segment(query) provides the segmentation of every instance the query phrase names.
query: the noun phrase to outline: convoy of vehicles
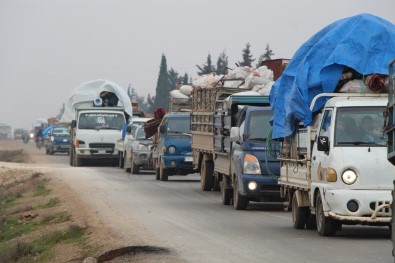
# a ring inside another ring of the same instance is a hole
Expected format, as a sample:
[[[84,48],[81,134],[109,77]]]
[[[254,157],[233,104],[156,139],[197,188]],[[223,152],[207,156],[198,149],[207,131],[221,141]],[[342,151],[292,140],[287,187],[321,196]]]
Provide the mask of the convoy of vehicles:
[[[286,89],[271,90],[271,95],[243,94],[241,87],[213,86],[208,88],[194,87],[190,101],[184,104],[170,100],[170,111],[162,117],[153,137],[148,138],[144,126],[152,118],[145,118],[137,103],[132,103],[116,88],[108,90],[103,96],[103,86],[117,87],[114,83],[100,80],[87,85],[96,92],[90,100],[75,100],[70,98],[70,144],[67,138],[68,130],[64,128],[53,128],[45,153],[70,152],[70,166],[81,166],[84,159],[105,159],[117,164],[127,172],[138,174],[141,169],[155,170],[156,180],[167,181],[169,176],[200,172],[200,183],[202,191],[221,190],[222,204],[233,205],[236,210],[246,210],[250,202],[279,202],[292,211],[292,226],[297,229],[316,229],[320,236],[332,236],[342,229],[342,225],[353,225],[390,226],[395,235],[395,180],[395,77],[394,70],[395,60],[390,63],[388,79],[388,96],[383,87],[376,91],[377,85],[384,85],[382,72],[377,73],[376,84],[360,82],[357,91],[339,91],[339,84],[350,74],[360,74],[363,81],[372,75],[368,62],[364,68],[369,73],[359,72],[340,63],[321,65],[314,60],[322,61],[318,54],[306,52],[308,58],[296,59],[289,67],[296,67],[299,79],[283,85]],[[289,60],[278,60],[276,64],[282,73]],[[278,107],[279,101],[295,95],[301,96]],[[311,63],[303,71],[298,68],[302,62]],[[295,78],[297,74],[289,73],[284,81]],[[122,131],[127,120],[126,137],[122,139]],[[310,86],[309,80],[313,82],[312,91],[302,89]],[[115,98],[110,93],[123,103],[109,103]],[[275,127],[283,125],[285,129],[275,131]],[[132,104],[136,114],[134,118],[130,108]],[[303,79],[302,87],[295,88]],[[333,82],[330,76],[338,76]],[[352,82],[358,77],[346,79]],[[393,251],[395,251],[395,243],[393,238]],[[320,78],[314,79],[316,72]],[[290,114],[291,109],[297,113]],[[20,135],[13,134],[15,139]]]

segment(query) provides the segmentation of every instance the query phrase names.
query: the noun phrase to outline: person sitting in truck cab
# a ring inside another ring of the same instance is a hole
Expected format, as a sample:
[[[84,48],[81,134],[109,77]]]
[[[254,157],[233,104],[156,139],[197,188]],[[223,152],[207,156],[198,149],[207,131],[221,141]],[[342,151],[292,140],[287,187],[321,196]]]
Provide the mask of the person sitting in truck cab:
[[[384,136],[383,129],[383,123],[381,123],[381,122],[376,120],[369,124],[371,125],[367,127],[370,129],[370,132],[364,135],[363,139],[361,139],[365,142],[370,142],[382,145],[384,145],[386,144],[386,140]]]

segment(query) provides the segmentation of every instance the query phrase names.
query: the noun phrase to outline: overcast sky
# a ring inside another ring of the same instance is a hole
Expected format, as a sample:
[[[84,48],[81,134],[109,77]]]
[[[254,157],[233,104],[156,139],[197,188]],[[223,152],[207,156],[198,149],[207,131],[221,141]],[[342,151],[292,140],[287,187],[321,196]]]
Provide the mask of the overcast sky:
[[[214,63],[221,52],[225,51],[229,58],[229,66],[233,67],[235,62],[240,61],[242,50],[249,41],[255,59],[264,53],[267,42],[275,54],[272,58],[291,58],[295,52],[308,38],[327,25],[339,19],[362,13],[368,13],[379,16],[395,24],[395,0],[334,0],[328,1],[306,0],[278,0],[274,1],[254,0],[102,0],[0,0],[0,123],[10,124],[15,128],[30,128],[35,119],[55,116],[74,88],[84,82],[96,79],[108,79],[120,85],[126,90],[130,83],[140,96],[154,95],[162,53],[166,55],[168,68],[173,68],[181,74],[188,73],[190,77],[195,77],[197,71],[196,64],[203,65],[210,52]]]

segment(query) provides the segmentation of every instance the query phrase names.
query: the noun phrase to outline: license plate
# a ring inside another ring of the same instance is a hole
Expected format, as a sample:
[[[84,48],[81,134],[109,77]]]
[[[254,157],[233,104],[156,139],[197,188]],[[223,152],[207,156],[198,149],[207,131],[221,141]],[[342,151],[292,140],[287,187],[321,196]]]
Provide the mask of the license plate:
[[[193,161],[193,157],[192,156],[189,156],[185,157],[184,161],[187,162],[192,162]]]
[[[105,154],[106,152],[106,150],[98,150],[98,154]]]

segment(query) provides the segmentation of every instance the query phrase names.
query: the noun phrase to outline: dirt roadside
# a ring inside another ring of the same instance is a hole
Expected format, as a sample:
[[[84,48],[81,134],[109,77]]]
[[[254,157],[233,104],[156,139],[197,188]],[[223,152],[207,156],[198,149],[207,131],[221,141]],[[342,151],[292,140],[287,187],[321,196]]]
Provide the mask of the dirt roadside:
[[[48,178],[48,188],[52,190],[50,196],[34,197],[34,199],[25,199],[26,205],[38,204],[47,202],[48,198],[60,198],[60,204],[56,206],[56,210],[61,211],[67,211],[71,216],[72,223],[77,225],[85,230],[87,242],[90,248],[91,254],[87,255],[81,244],[60,244],[56,246],[55,258],[47,262],[89,262],[141,262],[145,263],[162,262],[183,262],[176,255],[165,248],[151,247],[146,245],[126,243],[123,239],[100,221],[94,211],[90,211],[77,197],[68,186],[54,176],[50,165],[45,165],[48,161],[46,155],[34,153],[39,149],[24,146],[21,141],[5,140],[0,140],[0,151],[9,150],[18,150],[23,149],[23,153],[27,156],[25,163],[0,162],[0,186],[9,184],[16,180],[22,180],[37,172],[43,173],[43,177]],[[141,231],[137,231],[139,235],[144,235]],[[91,261],[87,261],[86,257],[91,257]]]

